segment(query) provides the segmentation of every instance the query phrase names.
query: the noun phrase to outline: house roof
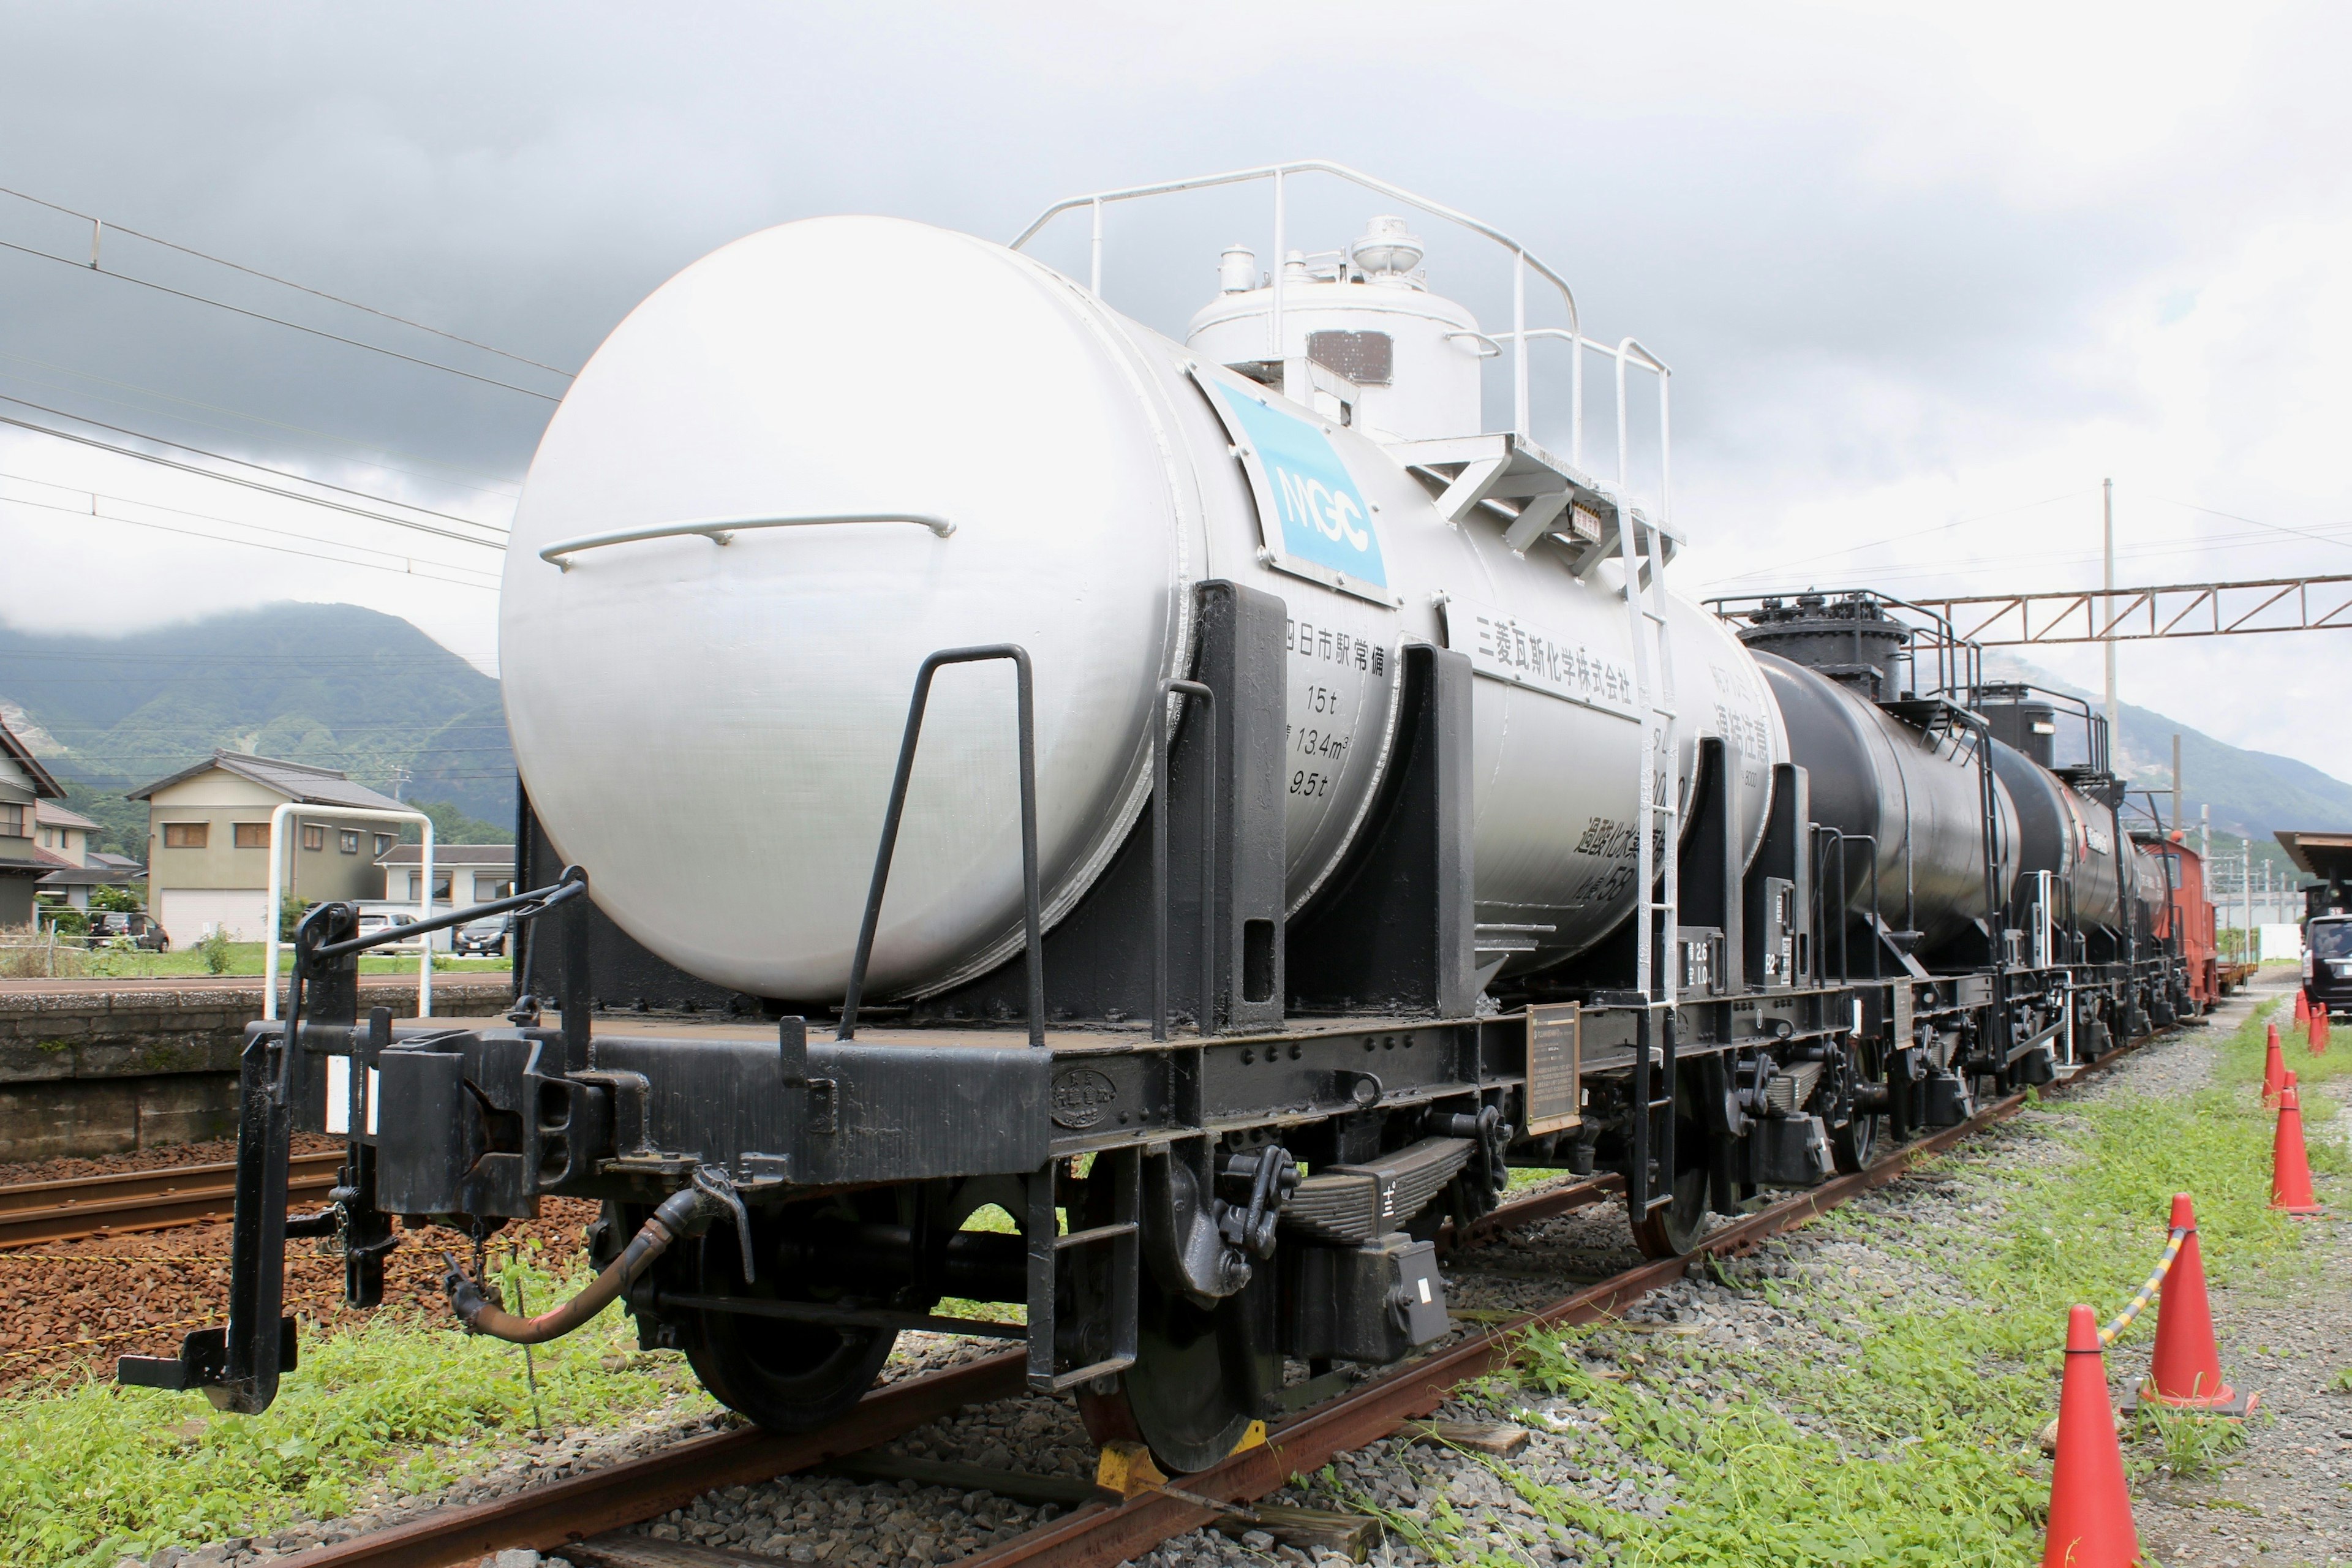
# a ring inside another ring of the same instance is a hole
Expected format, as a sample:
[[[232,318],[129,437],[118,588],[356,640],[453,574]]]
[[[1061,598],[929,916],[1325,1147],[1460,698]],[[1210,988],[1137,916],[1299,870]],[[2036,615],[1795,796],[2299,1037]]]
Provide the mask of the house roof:
[[[123,868],[92,865],[86,867],[66,867],[50,871],[37,886],[43,888],[59,888],[76,886],[109,886],[124,884],[131,879],[131,874]]]
[[[130,799],[151,799],[155,793],[216,768],[266,787],[299,804],[400,811],[410,810],[403,804],[351,781],[341,771],[221,750],[205,760],[127,795]]]
[[[137,875],[144,875],[144,864],[134,858],[103,851],[90,851],[86,858],[89,863],[96,867],[117,869]]]
[[[37,798],[48,800],[62,799],[66,792],[23,742],[7,726],[5,720],[0,720],[0,753],[5,754],[25,770],[31,781]]]
[[[516,849],[512,845],[452,845],[436,844],[435,861],[436,868],[457,866],[493,866],[510,868],[516,864]],[[414,866],[421,864],[422,844],[403,844],[377,859],[376,864],[385,867]]]
[[[54,827],[73,827],[102,832],[101,825],[81,815],[48,801],[37,803],[36,818],[38,825]]]

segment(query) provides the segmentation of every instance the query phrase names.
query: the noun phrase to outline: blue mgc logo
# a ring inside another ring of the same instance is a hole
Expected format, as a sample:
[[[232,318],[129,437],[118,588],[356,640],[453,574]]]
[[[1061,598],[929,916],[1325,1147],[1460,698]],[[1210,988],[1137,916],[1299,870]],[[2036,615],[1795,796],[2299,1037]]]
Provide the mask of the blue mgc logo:
[[[1245,395],[1218,387],[1261,466],[1280,525],[1282,552],[1295,562],[1306,562],[1383,590],[1387,587],[1384,564],[1370,510],[1343,463],[1317,424],[1270,407]]]

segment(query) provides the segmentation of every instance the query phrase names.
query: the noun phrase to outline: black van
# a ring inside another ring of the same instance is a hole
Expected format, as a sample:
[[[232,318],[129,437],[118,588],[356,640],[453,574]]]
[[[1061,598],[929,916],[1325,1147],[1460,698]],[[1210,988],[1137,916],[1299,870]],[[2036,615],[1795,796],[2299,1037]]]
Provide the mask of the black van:
[[[2305,986],[2314,1005],[2324,1005],[2332,1014],[2352,1014],[2352,916],[2340,915],[2315,918],[2305,924]]]

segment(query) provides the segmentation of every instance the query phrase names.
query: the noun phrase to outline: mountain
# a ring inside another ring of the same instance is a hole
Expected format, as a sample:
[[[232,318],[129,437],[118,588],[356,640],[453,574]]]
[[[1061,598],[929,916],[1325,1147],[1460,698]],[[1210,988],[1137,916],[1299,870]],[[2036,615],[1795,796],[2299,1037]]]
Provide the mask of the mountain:
[[[177,771],[219,747],[341,769],[357,781],[412,802],[440,802],[496,826],[514,822],[514,774],[498,683],[401,618],[353,605],[282,603],[120,636],[36,634],[0,626],[0,712],[61,780],[75,781],[76,808],[106,820],[80,800],[120,794]]]
[[[498,684],[404,620],[354,605],[284,603],[119,637],[39,635],[0,626],[0,716],[71,788],[73,807],[110,825],[118,815],[143,844],[144,809],[121,801],[121,791],[170,774],[220,746],[341,768],[363,784],[393,793],[396,770],[406,770],[398,793],[411,802],[443,803],[478,822],[461,829],[454,814],[436,831],[449,838],[488,830],[509,836],[515,811],[514,773]],[[2251,838],[2259,857],[2284,862],[2271,837],[2275,829],[2352,827],[2352,785],[2291,758],[2234,747],[2145,708],[2124,703],[2116,760],[2135,786],[2169,790],[2172,735],[2181,736],[2188,821],[2209,805],[2217,839]],[[1987,674],[2088,695],[1997,653]]]
[[[2209,807],[2218,852],[2225,835],[2233,852],[2240,838],[2252,840],[2255,859],[2271,859],[2283,868],[2288,864],[2273,836],[2279,829],[2352,829],[2352,785],[2308,764],[2280,755],[2232,746],[2147,708],[2121,701],[2112,762],[2133,788],[2168,792],[2172,784],[2172,740],[2180,737],[2183,812],[2188,826],[2198,826],[2200,807]],[[1996,679],[2021,679],[2088,700],[2096,711],[2103,699],[1997,652],[1987,658],[1987,676]],[[2080,756],[2079,740],[2069,750],[2069,725],[2061,718],[2060,761]]]

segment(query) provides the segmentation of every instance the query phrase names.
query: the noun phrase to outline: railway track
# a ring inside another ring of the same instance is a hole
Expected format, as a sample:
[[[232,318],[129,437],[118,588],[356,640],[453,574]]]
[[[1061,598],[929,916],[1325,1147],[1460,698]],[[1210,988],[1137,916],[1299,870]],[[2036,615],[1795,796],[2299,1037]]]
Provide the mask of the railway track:
[[[1904,1175],[1912,1166],[2013,1115],[2028,1102],[2022,1091],[1990,1104],[1969,1121],[1892,1151],[1862,1172],[1838,1177],[1712,1230],[1692,1253],[1629,1268],[1527,1313],[1488,1325],[1442,1351],[1391,1369],[1273,1426],[1265,1442],[1170,1486],[1122,1500],[1104,1491],[1061,1518],[959,1560],[957,1568],[1111,1568],[1182,1533],[1234,1515],[1338,1456],[1389,1436],[1439,1407],[1457,1385],[1502,1365],[1526,1330],[1617,1317],[1645,1296],[1682,1278],[1699,1258],[1736,1256]],[[616,1533],[715,1490],[845,1461],[967,1406],[1015,1396],[1025,1388],[1023,1354],[1013,1351],[891,1384],[868,1394],[846,1419],[820,1434],[788,1436],[748,1428],[688,1441],[660,1452],[469,1506],[436,1510],[389,1529],[278,1560],[278,1568],[451,1568],[511,1546],[562,1553],[583,1568],[766,1568],[780,1558]],[[1609,1199],[1620,1190],[1616,1177],[1607,1176],[1506,1204],[1475,1224],[1464,1245]],[[1072,1482],[1010,1474],[999,1477],[1004,1497]],[[2157,1037],[2146,1037],[2100,1057],[2067,1081],[2080,1083]],[[973,1484],[972,1467],[956,1466],[962,1485]]]
[[[218,1163],[0,1186],[0,1249],[128,1232],[161,1229],[230,1217],[234,1205],[235,1164]],[[291,1156],[289,1184],[289,1204],[324,1201],[343,1155],[333,1151]]]

